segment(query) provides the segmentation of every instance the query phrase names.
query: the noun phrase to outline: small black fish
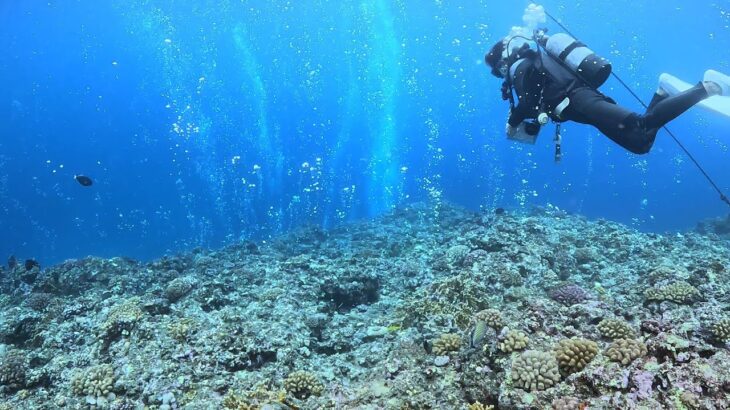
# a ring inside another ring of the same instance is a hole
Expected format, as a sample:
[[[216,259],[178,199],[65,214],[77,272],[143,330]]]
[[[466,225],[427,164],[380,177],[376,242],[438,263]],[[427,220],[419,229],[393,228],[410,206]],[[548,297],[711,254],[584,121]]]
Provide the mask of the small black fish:
[[[496,208],[494,212],[495,212],[496,215],[502,215],[506,213],[506,210],[504,208],[498,207],[500,208]]]
[[[432,352],[432,344],[426,339],[424,339],[423,342],[423,346],[424,350],[427,354],[431,354]]]
[[[29,259],[25,261],[24,266],[27,271],[31,270],[35,267],[38,267],[40,270],[40,265],[36,260],[32,259]]]
[[[12,255],[8,258],[8,262],[7,263],[8,267],[11,271],[15,269],[18,265],[18,263],[17,258],[13,255]]]
[[[93,183],[92,179],[90,177],[82,175],[75,175],[74,177],[76,181],[80,184],[85,187],[90,187]]]

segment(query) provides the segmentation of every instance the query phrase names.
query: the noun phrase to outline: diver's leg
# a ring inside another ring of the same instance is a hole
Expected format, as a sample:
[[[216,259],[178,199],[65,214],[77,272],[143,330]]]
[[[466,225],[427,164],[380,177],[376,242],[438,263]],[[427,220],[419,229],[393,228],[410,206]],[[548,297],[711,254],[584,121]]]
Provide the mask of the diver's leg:
[[[642,123],[642,116],[614,103],[614,101],[595,90],[587,88],[583,88],[572,92],[570,104],[563,113],[564,119],[591,125],[595,127],[614,142],[630,152],[638,154],[645,154],[652,148],[656,135],[656,129],[651,132],[645,132]],[[656,99],[661,102],[661,96]]]
[[[656,105],[657,104],[662,101],[669,97],[669,94],[665,91],[663,89],[659,88],[654,94],[650,103],[647,110],[649,111],[653,109]]]
[[[653,106],[650,106],[643,118],[646,128],[660,128],[662,127],[685,112],[690,108],[710,96],[704,83],[699,83],[694,87],[676,95],[666,98],[660,101]]]

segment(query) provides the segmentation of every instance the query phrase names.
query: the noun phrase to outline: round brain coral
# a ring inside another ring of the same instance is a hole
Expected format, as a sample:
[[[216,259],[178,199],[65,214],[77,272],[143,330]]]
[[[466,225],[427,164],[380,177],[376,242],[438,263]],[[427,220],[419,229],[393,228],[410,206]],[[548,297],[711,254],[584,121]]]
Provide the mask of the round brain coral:
[[[598,344],[592,341],[583,339],[566,339],[560,341],[555,348],[555,353],[561,370],[566,373],[569,374],[581,371],[595,358],[598,352]]]
[[[626,366],[636,359],[645,356],[647,353],[647,349],[643,342],[629,339],[618,339],[606,350],[606,354],[612,361],[621,363]]]
[[[622,320],[616,319],[604,319],[599,323],[597,327],[600,333],[605,337],[613,340],[618,339],[631,339],[637,336],[636,334],[629,324]]]
[[[512,381],[515,386],[528,391],[544,390],[553,386],[560,381],[560,375],[558,363],[554,355],[550,353],[538,351],[526,351],[513,361],[511,372]]]

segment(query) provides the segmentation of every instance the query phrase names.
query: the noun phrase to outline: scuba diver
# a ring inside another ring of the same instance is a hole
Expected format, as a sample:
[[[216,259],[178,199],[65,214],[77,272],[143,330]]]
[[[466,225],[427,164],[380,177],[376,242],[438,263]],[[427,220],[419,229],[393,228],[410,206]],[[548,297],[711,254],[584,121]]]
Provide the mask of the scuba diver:
[[[548,37],[545,30],[534,30],[533,35],[513,34],[496,43],[486,55],[485,60],[493,75],[504,80],[502,94],[504,100],[509,100],[511,108],[506,128],[508,138],[523,142],[534,143],[541,126],[551,119],[559,124],[568,121],[592,125],[620,146],[635,154],[646,154],[652,149],[658,131],[668,123],[699,103],[704,102],[709,108],[727,115],[730,98],[730,77],[711,69],[706,72],[703,80],[692,87],[667,74],[660,75],[660,85],[644,113],[637,113],[621,106],[597,90],[611,75],[611,66],[608,61],[598,56],[583,44],[563,32]],[[556,145],[556,159],[559,159],[559,145]],[[712,105],[705,101],[714,96],[723,96],[710,99]],[[555,138],[559,144],[559,127]],[[514,93],[518,97],[515,104]]]

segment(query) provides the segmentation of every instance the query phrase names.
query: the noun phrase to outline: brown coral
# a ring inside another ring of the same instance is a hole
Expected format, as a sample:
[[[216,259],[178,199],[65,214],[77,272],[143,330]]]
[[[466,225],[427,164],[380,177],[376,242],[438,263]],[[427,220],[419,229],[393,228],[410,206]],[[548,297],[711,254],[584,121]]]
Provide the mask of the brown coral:
[[[456,334],[451,333],[447,333],[442,335],[434,341],[433,346],[433,352],[438,356],[445,356],[460,349],[462,341],[460,336]]]
[[[636,337],[636,333],[630,325],[623,320],[615,319],[604,319],[599,323],[597,327],[600,333],[605,337],[613,340],[618,339],[631,339]]]
[[[16,390],[24,387],[26,380],[27,361],[25,355],[20,351],[14,350],[6,353],[0,359],[0,386],[5,386],[10,390]]]
[[[645,356],[647,353],[647,349],[644,343],[640,341],[629,339],[618,339],[606,350],[606,355],[611,360],[615,362],[619,362],[624,365],[627,365],[636,359]]]
[[[724,343],[730,342],[730,318],[725,318],[720,320],[713,325],[711,329],[715,339]]]
[[[495,408],[493,405],[483,404],[480,402],[477,402],[470,404],[467,406],[467,410],[494,410]]]
[[[520,331],[508,331],[504,338],[499,345],[499,349],[503,352],[510,353],[518,350],[522,350],[526,348],[529,342],[529,339],[525,333]]]
[[[593,341],[582,339],[564,339],[559,342],[555,349],[555,353],[561,370],[566,373],[569,374],[581,371],[594,359],[598,352],[598,345]]]
[[[676,281],[666,286],[647,289],[645,293],[645,298],[650,301],[670,301],[679,304],[689,304],[699,299],[700,295],[699,291],[695,287],[688,283],[683,281]]]
[[[300,399],[305,399],[311,396],[318,396],[324,391],[324,386],[317,378],[314,374],[304,371],[298,371],[290,374],[284,381],[285,390]]]
[[[553,386],[560,381],[560,376],[558,363],[553,354],[547,352],[533,351],[526,351],[514,360],[512,365],[511,374],[512,381],[515,386],[528,391],[544,390]]]
[[[72,390],[75,394],[83,396],[100,397],[106,396],[113,391],[113,386],[115,381],[113,369],[110,365],[99,365],[83,371],[77,374],[73,379],[71,383]]]
[[[495,309],[486,309],[476,313],[475,318],[477,321],[481,321],[485,322],[488,326],[498,330],[502,329],[506,325],[502,317],[501,312]]]

